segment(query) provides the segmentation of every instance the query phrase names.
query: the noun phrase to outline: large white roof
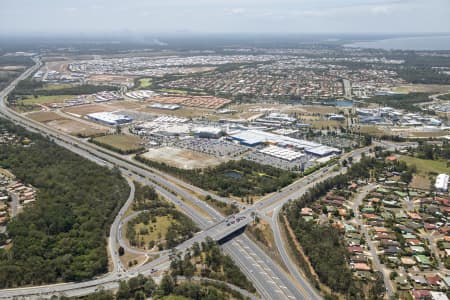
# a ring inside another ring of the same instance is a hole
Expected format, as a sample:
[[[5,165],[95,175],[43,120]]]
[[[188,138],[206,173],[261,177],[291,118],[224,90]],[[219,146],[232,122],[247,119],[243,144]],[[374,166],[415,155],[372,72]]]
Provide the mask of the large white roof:
[[[276,157],[282,159],[290,161],[292,161],[301,157],[305,154],[298,152],[292,150],[271,145],[263,149],[259,150],[258,151],[262,153]]]
[[[445,174],[439,174],[436,178],[435,186],[436,188],[437,189],[446,191],[448,189],[449,175]]]
[[[281,144],[289,145],[301,149],[307,149],[321,146],[320,144],[313,142],[293,138],[272,133],[258,130],[242,130],[244,131],[239,131],[231,135],[233,138],[241,140],[249,144],[265,143],[265,142]]]

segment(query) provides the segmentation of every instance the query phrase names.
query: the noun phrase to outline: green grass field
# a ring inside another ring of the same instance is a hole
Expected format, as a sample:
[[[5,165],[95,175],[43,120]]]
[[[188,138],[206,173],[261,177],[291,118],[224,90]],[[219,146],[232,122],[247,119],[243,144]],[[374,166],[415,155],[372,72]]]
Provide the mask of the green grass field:
[[[72,98],[77,96],[69,95],[63,95],[43,96],[39,96],[36,98],[32,95],[26,95],[27,99],[22,100],[21,102],[26,105],[38,104],[49,103],[58,103],[62,102],[66,99],[69,99]]]
[[[134,227],[135,233],[139,233],[139,237],[138,241],[143,240],[146,247],[152,239],[155,243],[155,245],[162,243],[168,230],[168,229],[173,221],[172,216],[156,216],[156,223],[149,222],[147,226],[143,223],[136,224]],[[141,235],[140,233],[141,229],[145,230],[149,233]]]
[[[184,90],[176,89],[171,89],[164,88],[157,90],[160,92],[172,94],[186,95],[190,94],[195,95],[208,95],[207,93],[198,91],[194,92],[192,92]]]
[[[42,91],[46,91],[57,90],[69,88],[73,87],[75,85],[67,84],[47,84],[42,87],[43,88],[39,88],[36,90]]]
[[[153,82],[152,78],[143,78],[138,80],[139,85],[138,88],[147,88],[151,86],[152,86]]]
[[[124,151],[132,151],[140,149],[142,146],[139,144],[143,141],[138,137],[129,135],[122,134],[118,135],[119,134],[115,134],[113,135],[108,135],[95,138],[94,141],[111,146],[111,147]]]
[[[420,174],[425,175],[429,173],[448,173],[450,172],[450,168],[448,167],[447,166],[447,162],[443,161],[431,160],[421,159],[409,156],[400,156],[400,160],[404,161],[408,164],[417,166],[417,173]]]
[[[450,93],[446,94],[445,94],[438,97],[439,99],[444,100],[450,100]]]

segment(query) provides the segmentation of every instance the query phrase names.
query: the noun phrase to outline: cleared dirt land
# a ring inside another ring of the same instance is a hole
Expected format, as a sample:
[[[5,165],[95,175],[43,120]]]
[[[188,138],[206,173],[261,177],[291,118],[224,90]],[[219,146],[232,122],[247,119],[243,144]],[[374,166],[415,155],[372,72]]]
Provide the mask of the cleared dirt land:
[[[47,124],[65,133],[73,135],[80,135],[90,137],[88,136],[93,136],[107,133],[109,130],[101,127],[98,127],[93,124],[92,125],[77,121],[69,119],[62,118],[60,119],[48,122]]]
[[[115,135],[110,135],[98,137],[94,139],[94,141],[111,146],[112,147],[118,149],[122,151],[133,151],[138,150],[143,147],[142,146],[143,140],[136,136],[127,135],[123,134],[119,135],[120,134],[113,134]]]
[[[64,112],[82,116],[85,115],[93,113],[102,112],[110,112],[115,110],[115,108],[114,107],[110,107],[106,105],[101,105],[93,104],[91,105],[87,105],[72,107],[64,109],[63,110]]]
[[[65,118],[53,112],[47,111],[41,111],[39,112],[33,112],[28,114],[27,117],[28,117],[38,122],[42,122],[44,123],[56,120],[63,119]]]
[[[217,158],[212,156],[188,150],[180,149],[172,147],[163,147],[156,149],[151,149],[147,152],[141,155],[145,158],[151,160],[168,164],[172,166],[184,169],[189,169],[204,168],[217,165],[227,160]]]
[[[107,133],[109,129],[107,129],[104,127],[96,125],[93,123],[81,122],[74,120],[66,118],[56,113],[47,111],[42,111],[38,112],[29,113],[27,116],[32,119],[39,122],[44,123],[61,131],[73,135],[92,136]]]

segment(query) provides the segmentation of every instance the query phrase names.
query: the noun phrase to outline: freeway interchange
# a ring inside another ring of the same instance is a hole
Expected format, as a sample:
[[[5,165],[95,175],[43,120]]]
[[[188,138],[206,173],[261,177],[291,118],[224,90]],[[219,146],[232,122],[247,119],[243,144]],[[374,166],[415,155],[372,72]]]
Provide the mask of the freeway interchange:
[[[295,182],[276,193],[270,195],[254,205],[246,208],[232,217],[225,218],[215,209],[188,191],[204,196],[209,195],[219,201],[232,202],[229,199],[217,196],[134,161],[119,157],[114,153],[82,140],[62,133],[52,128],[29,119],[17,113],[6,106],[4,100],[20,81],[28,77],[41,66],[40,58],[35,58],[35,64],[16,79],[0,93],[0,115],[29,130],[43,134],[59,145],[75,153],[104,166],[119,168],[130,186],[130,193],[129,197],[112,224],[108,241],[108,246],[113,265],[112,271],[105,275],[88,281],[0,290],[0,299],[7,299],[15,297],[35,298],[54,295],[79,296],[94,292],[100,288],[109,289],[117,288],[119,281],[139,274],[150,275],[156,270],[164,270],[169,267],[170,259],[168,251],[162,251],[157,259],[131,270],[126,270],[121,263],[117,253],[118,246],[125,244],[122,238],[121,229],[124,224],[123,215],[134,200],[134,187],[133,180],[154,187],[157,192],[185,212],[202,230],[193,237],[177,246],[175,251],[184,251],[189,248],[196,242],[201,242],[208,236],[218,241],[228,238],[221,246],[254,284],[260,296],[264,299],[322,299],[321,295],[298,270],[288,255],[279,234],[278,213],[281,206],[285,203],[300,196],[315,183],[326,179],[345,171],[345,168],[335,172],[331,167],[316,172]],[[236,234],[252,221],[255,215],[265,216],[270,211],[274,211],[271,223],[274,228],[277,248],[289,273],[275,262],[244,234]],[[369,150],[367,148],[354,151],[346,156],[357,158]],[[126,250],[146,254],[145,250],[131,249],[128,246]],[[200,214],[192,205],[199,207],[207,216]]]

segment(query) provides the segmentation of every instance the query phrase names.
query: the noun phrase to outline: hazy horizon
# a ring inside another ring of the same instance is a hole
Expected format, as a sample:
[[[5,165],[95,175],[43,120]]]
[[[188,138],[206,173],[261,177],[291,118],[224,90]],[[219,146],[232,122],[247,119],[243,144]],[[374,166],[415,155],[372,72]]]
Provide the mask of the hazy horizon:
[[[28,0],[3,1],[0,13],[0,36],[78,36],[82,35],[91,36],[103,34],[112,35],[137,35],[230,34],[236,33],[259,34],[405,34],[448,33],[450,29],[450,2],[446,0],[431,0],[426,2],[418,0],[302,0],[227,0],[199,0],[195,1],[169,0],[163,2],[136,0],[132,1],[104,0],[57,1],[53,0],[34,1]]]

